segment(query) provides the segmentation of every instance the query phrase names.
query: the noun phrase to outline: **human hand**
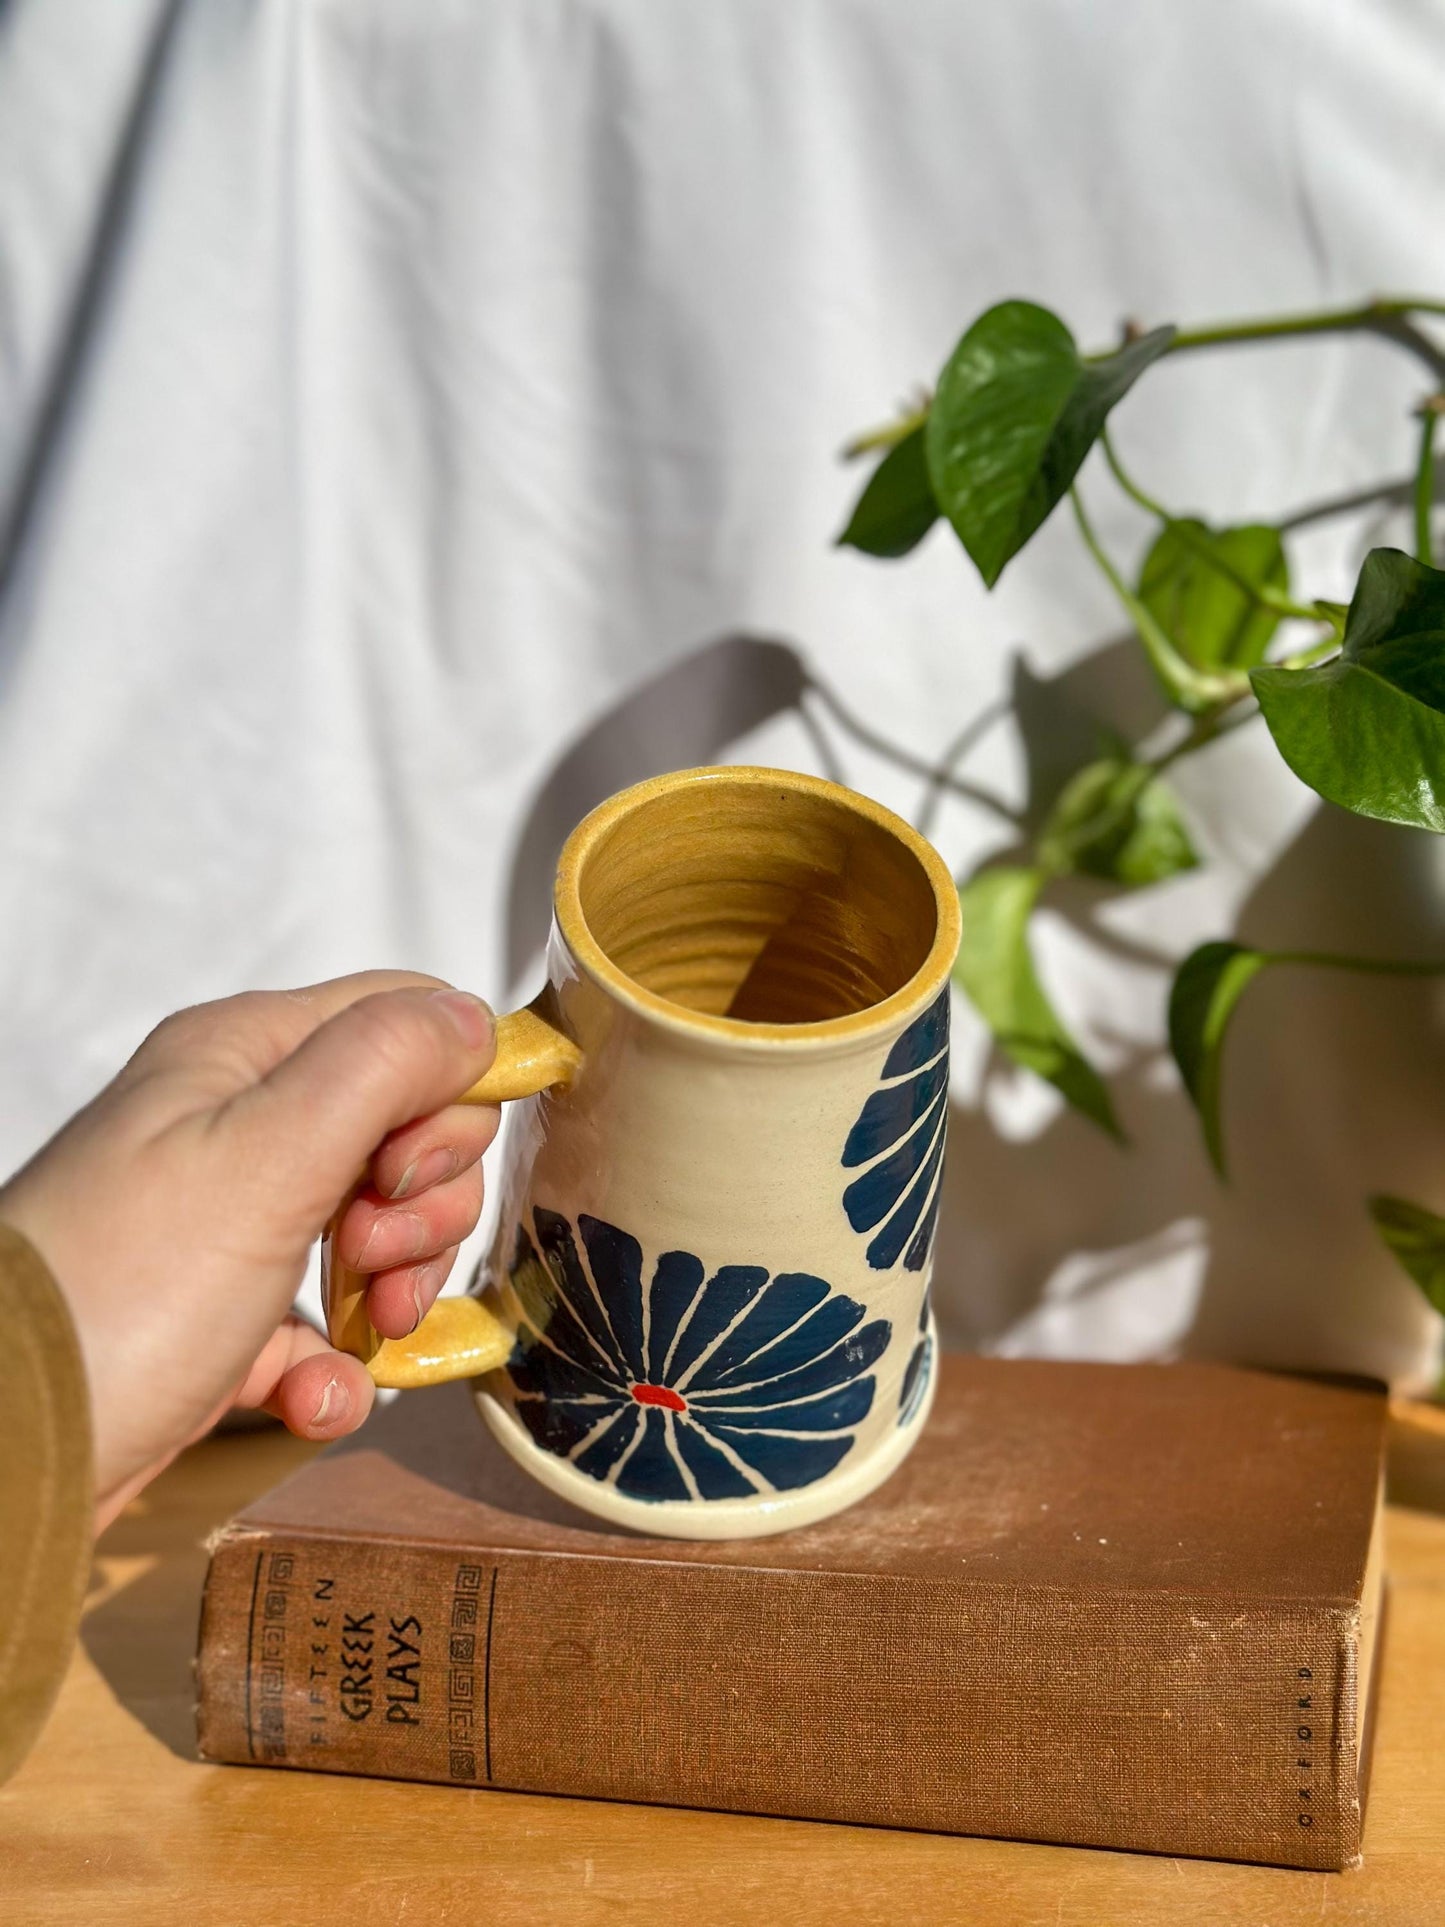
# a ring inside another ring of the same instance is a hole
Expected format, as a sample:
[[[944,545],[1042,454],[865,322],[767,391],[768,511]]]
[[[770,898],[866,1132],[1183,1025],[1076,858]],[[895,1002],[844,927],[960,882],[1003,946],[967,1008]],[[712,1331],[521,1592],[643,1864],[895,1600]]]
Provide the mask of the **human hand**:
[[[345,1212],[335,1242],[341,1261],[370,1275],[368,1316],[382,1336],[404,1337],[434,1300],[482,1206],[481,1156],[497,1132],[498,1109],[452,1102],[490,1067],[495,1046],[492,1014],[477,998],[411,972],[369,972],[292,992],[253,992],[183,1011],[161,1023],[111,1083],[0,1190],[0,1217],[25,1235],[51,1268],[68,1301],[82,1346],[91,1393],[98,1526],[231,1405],[267,1409],[303,1437],[330,1440],[356,1428],[370,1409],[374,1389],[365,1368],[289,1311],[314,1242],[363,1168],[370,1181]]]

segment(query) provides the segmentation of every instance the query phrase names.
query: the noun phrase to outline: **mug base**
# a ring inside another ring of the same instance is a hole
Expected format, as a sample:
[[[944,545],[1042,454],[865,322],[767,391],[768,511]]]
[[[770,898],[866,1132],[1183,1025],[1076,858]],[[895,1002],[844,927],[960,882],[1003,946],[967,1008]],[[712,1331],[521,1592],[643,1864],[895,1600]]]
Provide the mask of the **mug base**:
[[[478,1410],[498,1443],[522,1469],[549,1491],[597,1518],[648,1536],[717,1541],[762,1537],[805,1526],[844,1510],[881,1486],[909,1453],[930,1413],[936,1388],[938,1351],[936,1331],[930,1320],[929,1381],[907,1422],[893,1427],[868,1459],[851,1466],[847,1464],[806,1488],[738,1499],[650,1501],[634,1498],[579,1471],[563,1459],[539,1446],[504,1402],[486,1390],[482,1380],[473,1389]]]

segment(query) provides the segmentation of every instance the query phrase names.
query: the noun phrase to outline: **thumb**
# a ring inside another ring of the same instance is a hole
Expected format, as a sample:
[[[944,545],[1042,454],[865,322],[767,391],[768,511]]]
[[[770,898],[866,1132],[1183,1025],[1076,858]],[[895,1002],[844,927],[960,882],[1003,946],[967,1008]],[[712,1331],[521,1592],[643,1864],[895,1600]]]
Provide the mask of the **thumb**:
[[[273,1069],[228,1105],[229,1128],[239,1137],[238,1154],[253,1167],[282,1175],[289,1197],[317,1234],[344,1191],[355,1182],[377,1144],[393,1129],[452,1103],[487,1071],[495,1055],[495,1020],[487,1004],[460,990],[407,987],[366,996],[326,1020]]]

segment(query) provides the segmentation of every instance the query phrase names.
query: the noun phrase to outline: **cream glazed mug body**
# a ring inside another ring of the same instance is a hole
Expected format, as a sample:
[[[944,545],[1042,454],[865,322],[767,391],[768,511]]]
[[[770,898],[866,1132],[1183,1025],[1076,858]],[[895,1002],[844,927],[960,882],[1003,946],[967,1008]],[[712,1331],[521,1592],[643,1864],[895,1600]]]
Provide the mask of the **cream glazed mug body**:
[[[498,1232],[468,1300],[442,1300],[409,1340],[357,1344],[355,1292],[344,1342],[372,1357],[381,1383],[473,1375],[479,1411],[504,1449],[546,1487],[600,1518],[649,1533],[712,1539],[762,1535],[823,1518],[875,1489],[908,1453],[931,1407],[936,1343],[928,1291],[947,1116],[949,977],[959,937],[957,892],[937,852],[893,813],[834,784],[791,772],[722,767],[660,777],[610,799],[572,832],[558,867],[546,990],[519,1019],[502,1020],[498,1071],[474,1095],[516,1096],[501,1152]],[[345,1320],[343,1278],[328,1287],[334,1337]]]

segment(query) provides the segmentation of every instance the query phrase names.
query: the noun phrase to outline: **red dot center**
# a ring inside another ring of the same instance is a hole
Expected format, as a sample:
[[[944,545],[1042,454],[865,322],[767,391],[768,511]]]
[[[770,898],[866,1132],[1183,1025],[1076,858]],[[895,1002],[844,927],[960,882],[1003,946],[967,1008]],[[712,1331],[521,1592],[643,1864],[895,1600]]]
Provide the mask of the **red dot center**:
[[[632,1396],[639,1405],[660,1407],[675,1412],[683,1412],[687,1410],[686,1400],[674,1390],[664,1386],[649,1384],[633,1384]]]

